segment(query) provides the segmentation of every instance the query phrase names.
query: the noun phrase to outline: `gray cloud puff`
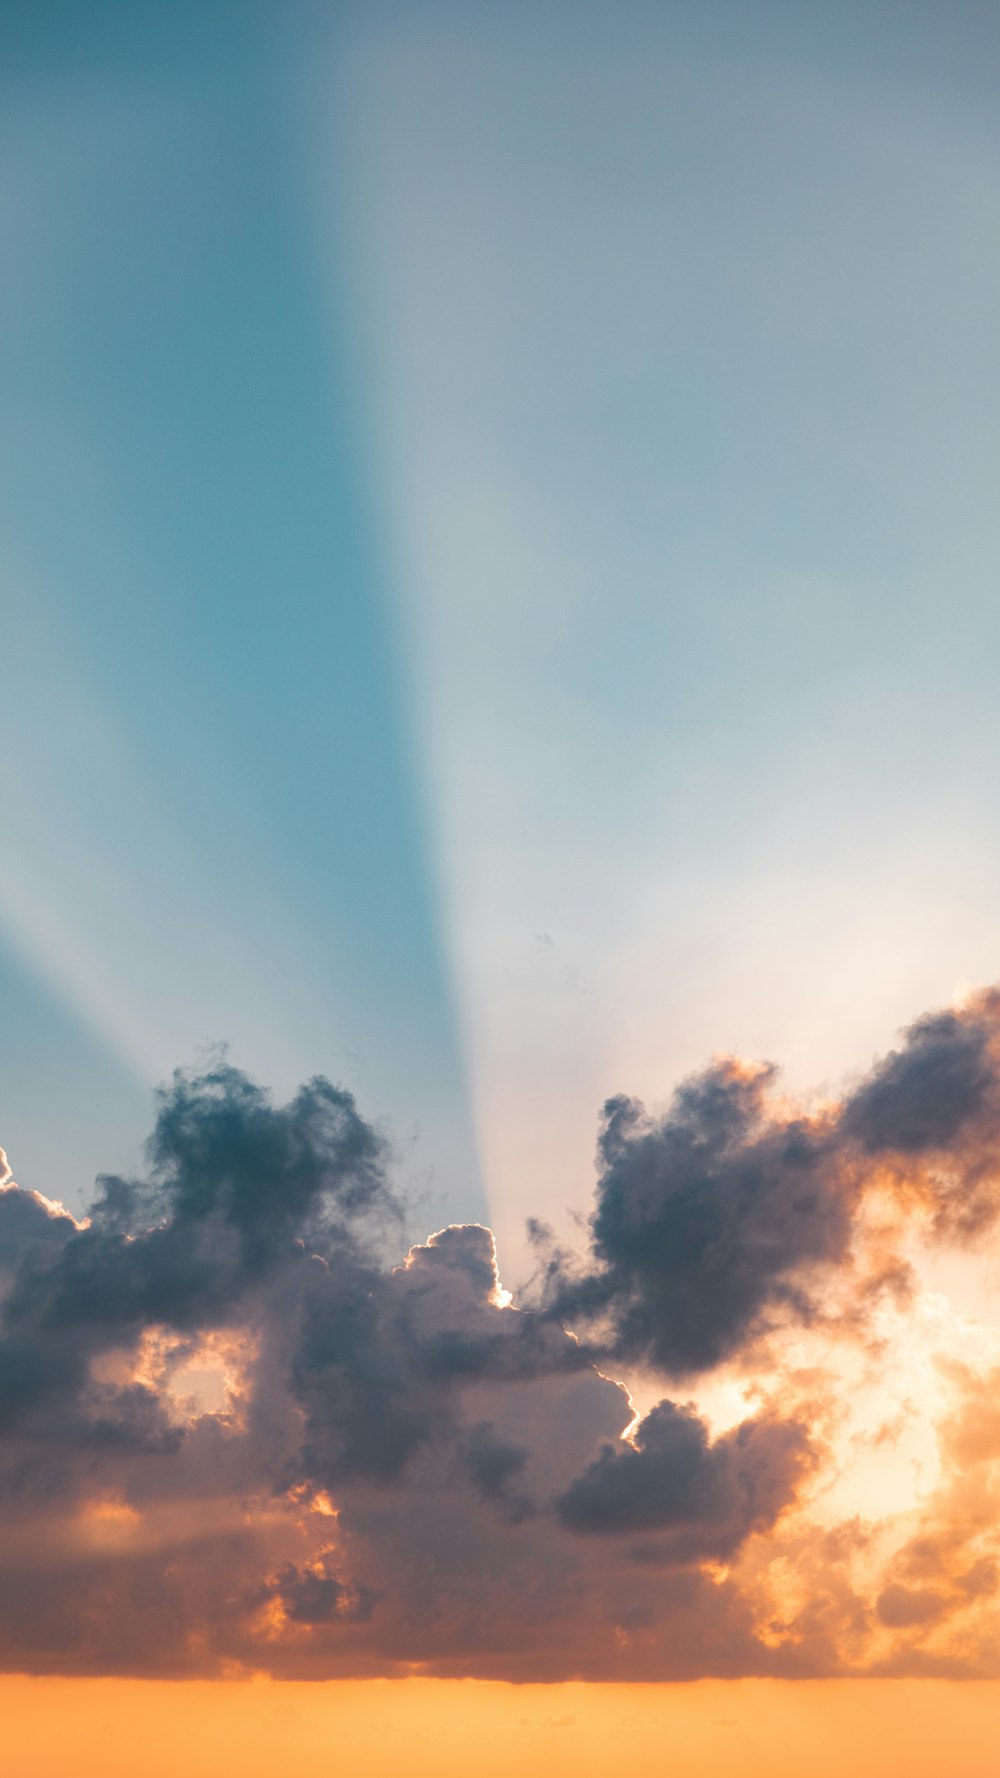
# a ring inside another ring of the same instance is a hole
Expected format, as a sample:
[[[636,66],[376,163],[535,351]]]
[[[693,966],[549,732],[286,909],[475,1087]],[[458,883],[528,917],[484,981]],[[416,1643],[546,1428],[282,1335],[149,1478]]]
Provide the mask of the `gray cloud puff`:
[[[404,1226],[384,1147],[347,1092],[316,1078],[283,1107],[228,1065],[177,1077],[161,1094],[144,1178],[103,1177],[84,1220],[0,1178],[0,1664],[21,1671],[173,1674],[259,1671],[313,1677],[410,1671],[519,1679],[614,1678],[837,1670],[836,1648],[764,1634],[732,1566],[767,1539],[808,1490],[820,1449],[803,1415],[768,1406],[716,1436],[694,1408],[666,1397],[634,1425],[630,1399],[608,1368],[688,1376],[752,1358],[757,1340],[822,1316],[832,1281],[851,1272],[860,1211],[875,1179],[937,1239],[972,1240],[996,1219],[1000,1113],[1000,996],[989,992],[959,1011],[920,1019],[838,1106],[792,1113],[774,1095],[774,1070],[722,1061],[681,1086],[662,1118],[623,1096],[605,1105],[588,1251],[576,1259],[550,1250],[541,1293],[514,1306],[500,1290],[492,1233],[479,1225],[444,1228],[394,1262]],[[872,1619],[910,1634],[932,1599],[886,1589]]]

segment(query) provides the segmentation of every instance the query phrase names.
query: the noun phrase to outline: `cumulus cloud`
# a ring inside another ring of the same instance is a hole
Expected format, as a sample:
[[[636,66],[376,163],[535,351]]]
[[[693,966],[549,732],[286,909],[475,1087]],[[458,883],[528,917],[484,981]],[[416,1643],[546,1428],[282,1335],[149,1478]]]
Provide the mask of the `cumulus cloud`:
[[[767,1098],[775,1071],[724,1060],[680,1088],[664,1118],[651,1119],[640,1102],[619,1096],[605,1104],[598,1150],[600,1172],[591,1229],[594,1266],[581,1274],[560,1270],[555,1276],[554,1307],[560,1316],[607,1324],[606,1348],[621,1360],[645,1360],[670,1373],[688,1374],[712,1367],[738,1347],[767,1310],[806,1311],[810,1271],[845,1257],[857,1188],[838,1166],[837,1149],[823,1120],[769,1117]]]
[[[962,1010],[927,1015],[907,1030],[903,1047],[876,1065],[838,1105],[809,1111],[785,1105],[776,1092],[776,1069],[723,1058],[679,1087],[665,1115],[653,1118],[640,1102],[620,1095],[605,1103],[598,1145],[597,1202],[590,1224],[590,1264],[554,1251],[547,1254],[547,1300],[557,1317],[590,1328],[595,1352],[621,1363],[647,1363],[672,1376],[697,1376],[733,1356],[753,1337],[791,1322],[807,1325],[824,1314],[831,1275],[850,1264],[857,1231],[876,1191],[892,1190],[901,1204],[926,1213],[939,1239],[969,1239],[992,1228],[1000,1209],[1000,992],[990,989]],[[871,1291],[906,1288],[905,1272],[889,1260],[864,1281]]]
[[[885,1451],[920,1414],[905,1402],[869,1432],[846,1433],[853,1362],[862,1393],[905,1328],[914,1247],[986,1245],[994,1221],[1000,998],[986,993],[961,1010],[926,1017],[835,1106],[792,1108],[779,1098],[774,1069],[721,1060],[681,1087],[661,1118],[623,1096],[604,1107],[589,1248],[577,1258],[549,1250],[542,1289],[515,1304],[501,1288],[492,1232],[478,1225],[445,1228],[402,1253],[402,1215],[385,1148],[348,1093],[317,1078],[284,1107],[228,1065],[177,1077],[161,1095],[143,1179],[103,1178],[82,1221],[0,1173],[0,1654],[6,1667],[55,1672],[349,1674],[425,1671],[527,1679],[680,1677],[708,1673],[994,1670],[1000,1476],[994,1369],[942,1358],[936,1485],[900,1513],[838,1516],[830,1504],[852,1453]],[[626,1380],[650,1403],[636,1414]]]
[[[975,996],[964,1010],[933,1013],[917,1020],[905,1034],[904,1045],[879,1064],[845,1102],[841,1122],[844,1135],[858,1142],[867,1157],[893,1166],[899,1186],[930,1205],[938,1232],[946,1236],[972,1236],[994,1224],[1000,1211],[1000,990],[992,989]]]
[[[639,1532],[669,1532],[655,1551],[660,1559],[729,1558],[753,1529],[769,1527],[795,1496],[810,1454],[806,1430],[798,1423],[764,1418],[748,1421],[711,1443],[705,1423],[692,1408],[663,1400],[638,1424],[631,1442],[618,1449],[609,1443],[556,1501],[558,1516],[570,1529],[599,1536]]]

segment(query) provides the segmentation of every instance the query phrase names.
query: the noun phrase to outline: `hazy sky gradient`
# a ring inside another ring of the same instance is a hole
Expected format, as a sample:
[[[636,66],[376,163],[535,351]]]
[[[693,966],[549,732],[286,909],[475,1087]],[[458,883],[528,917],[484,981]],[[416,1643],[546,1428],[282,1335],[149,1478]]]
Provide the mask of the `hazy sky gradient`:
[[[511,1244],[524,1212],[586,1197],[596,1106],[620,1087],[663,1100],[676,1077],[719,1048],[777,1055],[798,1085],[820,1084],[885,1044],[912,1009],[995,972],[997,714],[990,690],[995,620],[1000,138],[993,102],[999,27],[992,7],[645,6],[469,9],[453,6],[13,7],[3,24],[9,273],[5,288],[5,840],[0,908],[9,992],[25,1010],[4,1039],[5,1136],[26,1182],[83,1195],[97,1167],[124,1163],[148,1121],[148,1085],[213,1041],[283,1090],[318,1068],[347,1081],[388,1125],[441,1215],[490,1211]],[[36,1119],[39,1074],[24,1028],[46,1056],[45,1103],[83,1118]]]
[[[112,1164],[148,1121],[148,1086],[207,1042],[230,1041],[238,1058],[285,1088],[318,1068],[350,1079],[384,1110],[405,1150],[417,1125],[435,1132],[416,1160],[417,1174],[437,1168],[436,1197],[459,1186],[464,1211],[481,1208],[474,1156],[464,1138],[463,1094],[414,771],[386,614],[378,512],[358,446],[347,342],[331,324],[302,210],[300,158],[288,93],[286,32],[274,11],[180,7],[167,28],[155,9],[120,10],[115,31],[49,38],[40,15],[6,63],[9,232],[16,246],[5,295],[5,347],[12,398],[4,431],[6,574],[10,595],[5,679],[9,748],[2,905],[11,972],[34,971],[40,1010],[54,991],[80,1023],[76,1043],[63,1038],[65,1083],[48,1078],[48,1096],[72,1101],[81,1072],[105,1114],[71,1144],[38,1131],[25,1173],[33,1183],[79,1189],[68,1169]],[[40,1066],[13,1034],[5,1068],[7,1141],[23,1151]],[[94,1051],[100,1048],[104,1080],[94,1093]],[[125,1074],[142,1083],[141,1111]]]
[[[1000,731],[989,691],[995,620],[1000,134],[982,82],[983,57],[996,59],[997,23],[986,12],[903,9],[735,8],[631,8],[623,30],[599,7],[556,16],[375,24],[350,45],[325,140],[353,195],[352,270],[395,548],[395,573],[416,668],[427,779],[492,1211],[501,1224],[554,1187],[569,1198],[589,1159],[588,1107],[622,1086],[655,1098],[713,1048],[777,1055],[798,1085],[816,1085],[886,1042],[916,984],[929,999],[995,972],[998,856],[991,832]]]

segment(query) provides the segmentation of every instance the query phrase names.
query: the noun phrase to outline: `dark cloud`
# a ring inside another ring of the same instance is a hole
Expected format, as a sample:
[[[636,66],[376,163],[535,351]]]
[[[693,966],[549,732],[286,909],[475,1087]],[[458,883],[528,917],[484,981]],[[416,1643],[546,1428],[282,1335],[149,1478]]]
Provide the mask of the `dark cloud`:
[[[550,1302],[560,1317],[606,1324],[604,1344],[619,1360],[646,1362],[675,1375],[708,1369],[738,1348],[768,1309],[800,1311],[806,1306],[809,1268],[843,1259],[850,1239],[854,1187],[839,1171],[829,1129],[821,1122],[770,1119],[766,1100],[774,1070],[745,1068],[727,1060],[682,1085],[663,1119],[650,1119],[640,1102],[620,1097],[607,1102],[600,1136],[597,1205],[591,1223],[594,1268],[576,1276],[561,1266],[550,1284]]]
[[[56,1257],[65,1244],[74,1235],[77,1226],[72,1218],[50,1205],[37,1194],[29,1191],[0,1189],[0,1290],[0,1296],[5,1295],[20,1266],[28,1260],[41,1267]]]
[[[514,1523],[532,1515],[536,1509],[531,1497],[522,1491],[520,1485],[530,1455],[527,1448],[499,1435],[491,1422],[481,1422],[471,1427],[462,1454],[468,1478],[484,1499],[493,1503]]]
[[[946,1148],[980,1112],[996,1083],[988,1047],[993,1033],[985,1019],[947,1012],[922,1017],[908,1029],[904,1049],[890,1053],[846,1103],[842,1126],[871,1153],[892,1150],[908,1155]]]
[[[387,1275],[333,1255],[304,1269],[301,1279],[296,1343],[291,1358],[292,1387],[305,1416],[299,1469],[323,1487],[334,1488],[347,1479],[396,1480],[421,1444],[452,1437],[460,1392],[478,1383],[529,1381],[586,1366],[586,1358],[562,1330],[533,1316],[499,1310],[496,1300],[498,1278],[492,1233],[478,1224],[441,1230]]]
[[[321,1559],[312,1566],[289,1565],[281,1571],[274,1582],[262,1590],[253,1603],[277,1603],[290,1623],[310,1626],[334,1623],[363,1623],[369,1619],[377,1603],[377,1595],[363,1585],[345,1583],[331,1567],[328,1560]]]
[[[385,1177],[383,1144],[358,1112],[351,1094],[318,1077],[303,1086],[287,1107],[274,1108],[269,1096],[237,1069],[221,1065],[193,1080],[180,1072],[160,1097],[159,1113],[149,1147],[156,1190],[175,1227],[194,1230],[217,1222],[238,1236],[241,1263],[249,1275],[269,1269],[301,1234],[316,1227],[343,1240],[348,1228],[375,1208],[384,1220],[392,1200]]]
[[[384,1224],[397,1210],[383,1171],[381,1146],[347,1094],[318,1079],[308,1084],[286,1108],[274,1108],[266,1094],[235,1069],[220,1066],[195,1078],[180,1074],[160,1096],[159,1113],[150,1143],[151,1178],[140,1183],[105,1177],[86,1225],[78,1224],[33,1194],[8,1189],[0,1197],[0,1275],[7,1278],[0,1338],[0,1423],[46,1409],[77,1426],[93,1390],[89,1370],[100,1353],[156,1324],[192,1331],[244,1314],[246,1297],[303,1254],[304,1241],[316,1242],[339,1254],[357,1254],[365,1225],[375,1209]],[[102,1404],[93,1410],[107,1423]]]
[[[752,1531],[771,1525],[796,1494],[811,1453],[807,1429],[793,1423],[765,1419],[745,1422],[712,1443],[705,1423],[692,1408],[663,1400],[637,1427],[631,1443],[609,1444],[555,1503],[561,1522],[575,1532],[600,1536],[660,1532],[672,1534],[657,1545],[642,1547],[642,1559],[727,1558]]]
[[[808,1115],[785,1107],[775,1091],[775,1069],[724,1059],[681,1085],[663,1117],[651,1117],[641,1102],[621,1095],[606,1102],[599,1138],[596,1207],[590,1222],[590,1263],[555,1250],[541,1225],[534,1225],[545,1301],[554,1315],[589,1335],[591,1354],[625,1364],[646,1364],[675,1377],[697,1375],[732,1357],[754,1339],[788,1322],[813,1323],[826,1313],[827,1280],[850,1265],[855,1233],[871,1189],[891,1186],[903,1208],[924,1209],[939,1238],[971,1238],[991,1228],[1000,1213],[1000,991],[975,996],[963,1010],[927,1015],[907,1030],[903,1047],[878,1064],[842,1103]],[[888,1251],[865,1286],[871,1298],[909,1288],[905,1263]]]
[[[1000,1206],[1000,991],[990,990],[977,995],[964,1010],[934,1013],[917,1020],[905,1033],[905,1044],[876,1066],[844,1104],[840,1129],[871,1157],[893,1161],[903,1184],[930,1204],[941,1233],[974,1235],[995,1222]]]
[[[735,1549],[786,1502],[787,1489],[765,1486],[767,1433],[751,1426],[737,1462],[733,1435],[713,1444],[694,1412],[661,1406],[627,1446],[618,1446],[631,1410],[623,1389],[595,1371],[585,1348],[548,1313],[514,1307],[500,1289],[492,1232],[478,1225],[444,1228],[394,1266],[383,1257],[387,1237],[401,1225],[382,1146],[347,1094],[316,1080],[282,1108],[235,1070],[225,1067],[177,1078],[160,1099],[146,1179],[103,1178],[84,1223],[11,1184],[0,1194],[0,1263],[5,1281],[0,1337],[0,1659],[37,1670],[183,1673],[255,1666],[288,1673],[380,1672],[416,1662],[440,1671],[562,1675],[618,1663],[622,1637],[639,1636],[650,1671],[669,1670],[673,1613],[701,1613],[706,1603],[679,1576],[701,1552]],[[677,1541],[645,1566],[579,1536],[585,1529],[670,1528]],[[750,1632],[734,1598],[723,1609],[711,1594],[715,1660],[731,1666]],[[685,1436],[670,1444],[663,1427],[672,1413]]]
[[[906,1272],[890,1243],[863,1257],[873,1193],[937,1238],[985,1231],[994,1216],[999,1001],[987,994],[958,1012],[924,1018],[843,1102],[806,1115],[778,1099],[773,1069],[721,1061],[681,1086],[663,1117],[622,1096],[605,1106],[589,1251],[577,1260],[548,1244],[541,1297],[515,1305],[500,1288],[492,1232],[478,1225],[443,1228],[394,1264],[403,1225],[382,1142],[346,1092],[315,1079],[283,1107],[228,1065],[177,1077],[161,1095],[145,1178],[104,1177],[83,1221],[0,1177],[0,1662],[31,1671],[183,1674],[255,1671],[316,1677],[413,1671],[522,1679],[679,1677],[707,1673],[837,1672],[878,1637],[885,1671],[912,1659],[957,1660],[947,1636],[992,1609],[1000,1552],[983,1528],[1000,1514],[995,1389],[962,1381],[967,1406],[941,1433],[956,1478],[924,1535],[912,1537],[863,1595],[849,1573],[864,1538],[816,1532],[801,1515],[824,1446],[815,1415],[837,1411],[826,1382],[765,1391],[737,1423],[715,1433],[698,1409],[666,1398],[640,1418],[608,1369],[695,1375],[735,1360],[747,1389],[754,1356],[810,1323],[830,1341],[867,1337],[846,1311]],[[770,1563],[801,1578],[802,1598],[772,1603]]]
[[[157,1322],[193,1329],[226,1316],[233,1304],[299,1254],[304,1243],[341,1252],[358,1248],[359,1235],[374,1216],[383,1228],[398,1210],[384,1173],[381,1143],[357,1112],[352,1097],[320,1079],[309,1082],[286,1108],[274,1108],[267,1095],[237,1070],[223,1066],[196,1077],[179,1074],[160,1096],[159,1114],[149,1144],[152,1178],[141,1182],[104,1177],[86,1226],[78,1228],[62,1216],[51,1217],[54,1233],[43,1243],[36,1213],[32,1240],[19,1228],[23,1253],[4,1308],[8,1327],[41,1336],[69,1332],[91,1350],[130,1329]],[[30,1194],[14,1194],[20,1224],[24,1226]]]

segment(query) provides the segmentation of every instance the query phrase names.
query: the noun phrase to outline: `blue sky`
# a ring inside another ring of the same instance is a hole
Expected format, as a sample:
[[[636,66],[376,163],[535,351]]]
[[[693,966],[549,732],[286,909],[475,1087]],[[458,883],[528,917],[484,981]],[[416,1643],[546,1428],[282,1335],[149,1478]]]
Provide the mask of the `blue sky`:
[[[501,1227],[587,1198],[596,1107],[614,1089],[659,1097],[714,1049],[775,1055],[797,1086],[822,1085],[886,1047],[902,1020],[997,970],[999,716],[992,687],[997,636],[1000,246],[999,20],[992,6],[122,6],[12,7],[5,21],[2,491],[5,733],[0,931],[3,991],[2,1136],[23,1182],[81,1201],[98,1168],[128,1165],[149,1122],[151,1085],[215,1041],[281,1092],[317,1070],[346,1082],[392,1133],[433,1220],[488,1212]]]

